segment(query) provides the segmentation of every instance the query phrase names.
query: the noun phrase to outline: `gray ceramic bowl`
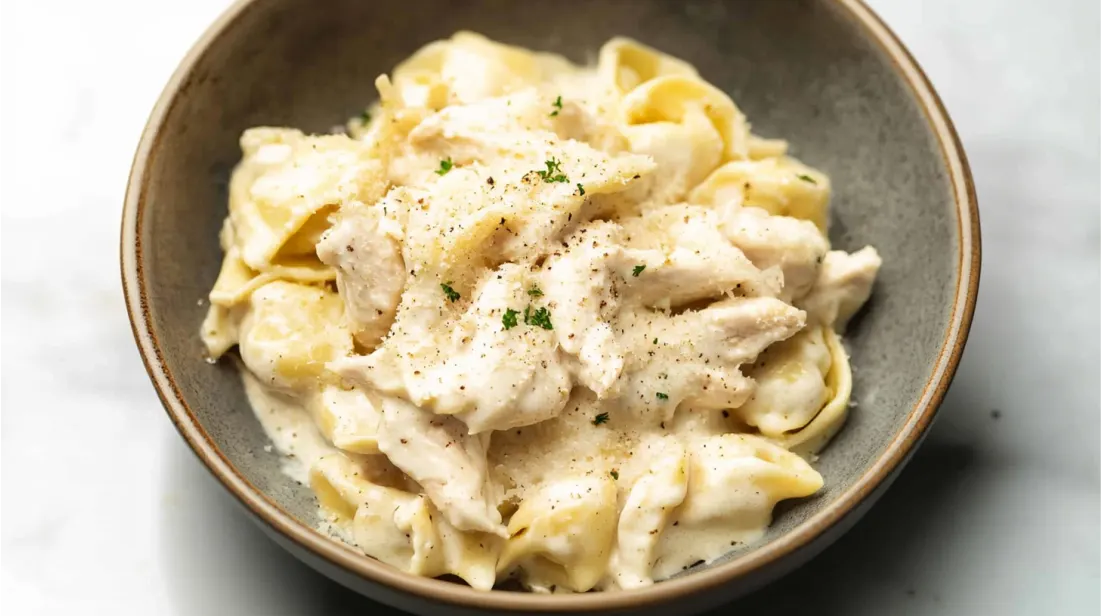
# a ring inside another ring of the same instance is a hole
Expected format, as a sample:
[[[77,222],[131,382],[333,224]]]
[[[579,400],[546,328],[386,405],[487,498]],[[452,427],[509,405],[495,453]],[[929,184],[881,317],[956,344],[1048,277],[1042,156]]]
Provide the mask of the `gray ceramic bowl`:
[[[183,61],[153,111],[137,151],[125,205],[122,232],[122,269],[127,303],[141,355],[173,423],[202,460],[272,538],[319,571],[364,594],[410,611],[459,614],[490,611],[655,612],[664,609],[693,612],[745,593],[805,562],[854,523],[889,483],[922,438],[953,375],[971,320],[978,285],[979,225],[974,192],[964,154],[942,105],[918,67],[891,32],[857,0],[748,1],[744,2],[651,0],[533,3],[504,0],[410,0],[406,2],[244,0],[220,17]],[[211,289],[221,258],[216,236],[226,211],[226,178],[239,156],[238,135],[253,125],[283,125],[324,132],[374,99],[373,79],[426,42],[461,29],[474,30],[502,41],[559,52],[582,62],[614,34],[634,37],[694,63],[706,78],[731,94],[762,135],[789,138],[797,156],[831,175],[835,187],[831,240],[841,249],[877,245],[885,264],[869,307],[850,335],[859,407],[818,463],[827,483],[819,496],[780,507],[764,542],[640,591],[563,596],[499,591],[480,593],[462,585],[405,575],[313,531],[315,504],[309,490],[284,476],[247,404],[232,364],[206,365],[197,333],[206,308],[196,302]]]

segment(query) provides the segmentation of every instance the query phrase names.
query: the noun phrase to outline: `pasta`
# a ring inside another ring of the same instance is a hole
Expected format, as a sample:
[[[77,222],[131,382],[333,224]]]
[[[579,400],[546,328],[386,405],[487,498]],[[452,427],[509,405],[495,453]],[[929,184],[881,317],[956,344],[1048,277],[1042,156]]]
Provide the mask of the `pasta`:
[[[870,295],[881,261],[873,247],[850,253],[831,249],[828,237],[830,178],[789,155],[786,141],[758,137],[734,102],[685,62],[628,39],[614,38],[601,48],[595,66],[579,67],[561,57],[496,43],[474,33],[462,32],[422,48],[377,82],[380,101],[346,124],[347,134],[315,136],[284,128],[253,127],[241,136],[242,159],[233,174],[221,243],[225,256],[200,333],[212,361],[237,346],[246,392],[263,427],[286,458],[285,471],[311,486],[318,498],[321,528],[390,566],[421,576],[453,575],[484,591],[511,577],[533,592],[581,592],[645,587],[763,536],[777,501],[813,495],[825,482],[810,463],[844,423],[853,390],[849,360],[839,335]]]

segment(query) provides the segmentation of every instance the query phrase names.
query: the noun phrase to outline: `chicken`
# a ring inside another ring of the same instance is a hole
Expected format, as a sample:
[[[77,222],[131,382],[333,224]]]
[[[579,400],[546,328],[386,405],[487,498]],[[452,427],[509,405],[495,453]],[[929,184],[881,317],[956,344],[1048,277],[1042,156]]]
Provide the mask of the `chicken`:
[[[622,405],[668,420],[682,401],[704,409],[737,407],[753,392],[753,382],[741,374],[737,366],[751,362],[769,345],[792,336],[805,326],[805,313],[775,298],[734,298],[714,304],[703,310],[671,315],[642,310],[625,311],[615,325],[629,357],[623,376]]]
[[[622,276],[630,292],[644,305],[661,309],[675,308],[737,292],[748,295],[769,296],[776,294],[781,283],[775,271],[762,272],[752,265],[740,250],[724,243],[717,243],[706,249],[676,248],[667,255],[654,251],[626,251]],[[637,276],[633,272],[641,266],[641,270]]]
[[[714,299],[733,292],[743,295],[760,296],[776,296],[780,291],[782,282],[778,270],[763,271],[756,265],[720,231],[721,220],[713,210],[697,206],[678,205],[661,208],[623,222],[627,249],[622,260],[621,275],[628,288],[644,305],[661,308],[674,308],[702,300]]]
[[[550,311],[561,350],[576,357],[578,365],[575,372],[579,381],[599,396],[608,393],[619,376],[625,361],[622,349],[616,339],[609,322],[619,308],[611,269],[623,253],[619,244],[620,228],[613,223],[595,222],[580,228],[565,241],[567,247],[548,258],[541,272],[541,287],[529,289],[529,293],[551,298]]]
[[[347,204],[341,208],[338,221],[323,237],[317,246],[317,254],[321,261],[336,268],[338,290],[344,301],[346,317],[350,321],[355,339],[364,348],[373,349],[387,332],[393,322],[407,275],[401,252],[401,228],[383,213],[386,199],[378,205],[368,206],[358,202]]]
[[[573,382],[556,348],[552,317],[543,320],[547,309],[528,295],[527,268],[511,264],[486,274],[469,306],[454,320],[439,320],[438,314],[412,320],[419,326],[411,331],[400,329],[378,350],[370,355],[344,358],[330,365],[341,376],[394,396],[402,397],[429,411],[445,415],[455,415],[473,433],[507,429],[533,424],[558,415],[568,398]]]
[[[378,447],[393,463],[421,486],[432,502],[455,528],[507,536],[497,506],[495,491],[488,478],[486,466],[486,451],[490,435],[467,435],[462,423],[452,418],[440,417],[398,398],[384,397],[381,403],[383,414],[377,439]]]
[[[743,208],[728,208],[722,217],[721,230],[733,245],[737,246],[753,264],[762,269],[777,267],[783,274],[783,289],[779,297],[788,301],[802,297],[814,284],[820,263],[829,249],[828,241],[811,222],[783,216],[772,216],[758,208],[747,207]]]
[[[849,321],[870,297],[872,286],[881,265],[882,261],[875,248],[868,246],[852,254],[841,251],[830,251],[825,257],[813,287],[800,304],[814,320],[833,327],[838,333],[843,333]]]

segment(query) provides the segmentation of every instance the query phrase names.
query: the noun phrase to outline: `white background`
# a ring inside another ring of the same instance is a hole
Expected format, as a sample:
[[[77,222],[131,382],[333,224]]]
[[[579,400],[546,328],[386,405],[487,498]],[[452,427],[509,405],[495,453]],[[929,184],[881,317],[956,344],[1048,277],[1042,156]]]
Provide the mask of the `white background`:
[[[5,614],[356,614],[381,609],[316,575],[266,540],[186,449],[159,406],[134,347],[120,291],[117,254],[120,205],[132,154],[149,110],[181,56],[227,2],[223,0],[4,1],[0,19],[2,59],[2,375],[2,601]],[[979,306],[967,351],[941,416],[926,444],[883,501],[848,535],[806,568],[736,607],[742,614],[1097,614],[1099,610],[1099,122],[1099,21],[1097,0],[998,1],[994,0],[873,0],[871,4],[892,25],[927,70],[958,125],[973,165],[982,211],[984,262]]]

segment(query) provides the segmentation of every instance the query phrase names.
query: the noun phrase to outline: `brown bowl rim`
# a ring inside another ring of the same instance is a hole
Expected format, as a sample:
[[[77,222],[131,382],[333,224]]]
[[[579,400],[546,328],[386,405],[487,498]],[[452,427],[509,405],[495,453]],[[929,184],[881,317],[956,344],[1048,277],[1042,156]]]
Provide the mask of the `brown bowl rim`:
[[[692,574],[638,589],[611,593],[559,594],[548,595],[501,591],[483,592],[463,585],[415,576],[381,563],[302,524],[247,481],[220,452],[188,406],[167,365],[152,326],[140,233],[146,202],[149,157],[160,139],[164,120],[190,78],[193,67],[211,43],[258,0],[237,0],[207,29],[182,60],[154,106],[135,153],[124,202],[121,236],[121,273],[126,304],[134,335],[145,366],[170,419],[199,458],[234,496],[265,523],[305,550],[354,574],[401,591],[440,602],[472,608],[529,611],[609,611],[671,601],[737,580],[802,548],[836,524],[868,497],[908,456],[931,423],[953,377],[967,339],[977,299],[981,256],[978,204],[973,180],[960,139],[936,91],[908,50],[879,17],[860,0],[834,0],[892,60],[896,72],[911,89],[939,143],[955,196],[959,242],[958,277],[948,330],[929,379],[904,424],[876,461],[854,484],[821,511],[772,542],[732,560]]]

